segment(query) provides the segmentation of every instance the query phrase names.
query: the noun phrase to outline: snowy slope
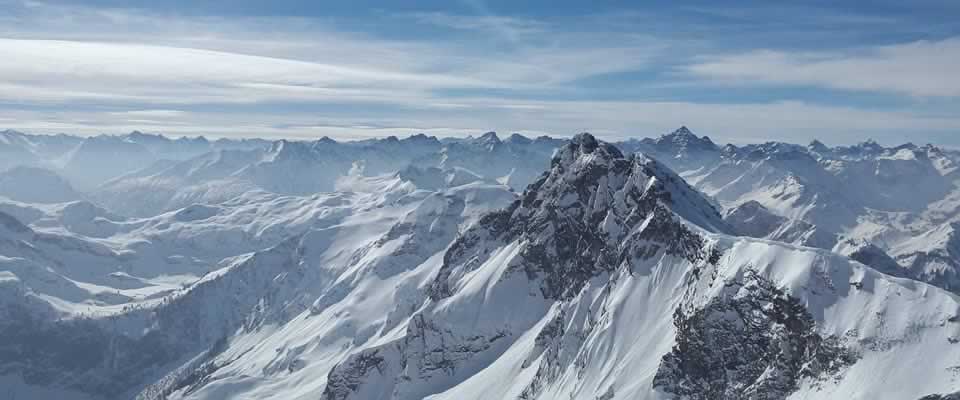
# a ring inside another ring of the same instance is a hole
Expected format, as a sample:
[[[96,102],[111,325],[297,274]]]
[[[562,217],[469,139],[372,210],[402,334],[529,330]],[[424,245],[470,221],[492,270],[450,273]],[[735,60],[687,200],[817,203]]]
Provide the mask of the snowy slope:
[[[889,277],[848,258],[825,251],[724,235],[728,228],[710,204],[662,165],[645,156],[625,157],[614,147],[581,134],[555,156],[549,171],[515,202],[507,190],[473,184],[435,192],[413,191],[347,217],[334,226],[308,231],[269,249],[238,259],[183,290],[159,308],[153,330],[188,333],[183,364],[142,391],[141,398],[395,398],[399,399],[540,398],[667,398],[684,393],[696,398],[745,398],[760,392],[767,398],[908,398],[951,390],[954,362],[960,350],[948,344],[960,334],[956,323],[957,299],[943,290],[910,280]],[[905,374],[898,366],[921,358],[929,368],[922,374]],[[736,372],[718,377],[716,364]],[[509,207],[488,214],[485,210],[512,202]],[[377,184],[359,179],[352,188]]]
[[[207,308],[218,304],[203,282],[222,282],[217,277],[241,276],[245,285],[271,285],[273,275],[244,276],[244,271],[257,260],[277,258],[269,255],[242,256],[248,252],[275,247],[281,258],[291,256],[283,250],[305,236],[315,238],[341,231],[347,248],[388,234],[406,236],[405,229],[421,229],[404,222],[416,218],[417,209],[427,221],[438,220],[421,228],[440,236],[422,236],[426,246],[445,246],[457,232],[457,219],[445,220],[447,213],[432,214],[448,207],[453,215],[475,215],[513,200],[514,195],[504,186],[476,184],[456,187],[435,195],[393,175],[342,182],[341,192],[301,197],[251,192],[217,206],[195,205],[146,219],[131,219],[115,216],[84,203],[44,206],[10,202],[0,209],[10,210],[31,223],[31,227],[4,213],[7,229],[2,235],[5,294],[2,306],[8,316],[0,326],[6,333],[9,360],[49,360],[24,364],[0,363],[0,369],[28,376],[25,385],[76,390],[96,397],[133,396],[126,392],[160,377],[153,375],[181,363],[184,355],[213,344],[202,335],[185,335],[184,329],[196,329],[196,319],[175,310],[206,289],[199,299]],[[224,313],[231,309],[242,319],[250,310],[240,304],[216,310],[206,334],[237,326]],[[90,352],[70,364],[58,364],[58,358],[69,355],[61,347],[85,340]],[[36,352],[24,352],[40,339],[50,342]],[[80,337],[69,333],[72,329],[85,333]],[[255,301],[260,298],[256,292],[249,297]]]
[[[956,298],[944,292],[912,281],[892,279],[852,261],[828,252],[703,233],[669,215],[700,214],[696,207],[681,207],[661,194],[638,194],[679,212],[664,216],[641,201],[625,208],[639,219],[617,219],[620,195],[606,196],[604,180],[623,175],[623,161],[582,135],[556,159],[551,175],[525,192],[521,204],[482,220],[479,228],[462,236],[447,253],[431,288],[431,300],[412,316],[402,336],[355,353],[330,372],[324,398],[638,398],[658,398],[684,394],[696,398],[742,398],[760,392],[765,398],[906,397],[950,389],[956,349],[942,353],[944,342],[955,335]],[[930,375],[905,375],[898,370],[898,358],[925,357]],[[619,194],[633,198],[631,183],[647,174],[628,174]],[[721,365],[736,373],[725,375],[712,365]],[[735,315],[751,319],[747,326]],[[613,238],[603,236],[610,232],[621,232]]]
[[[816,140],[807,146],[776,142],[755,145],[714,147],[706,138],[698,138],[688,130],[682,129],[657,139],[634,142],[634,148],[650,152],[676,170],[693,185],[718,202],[724,210],[725,218],[744,235],[827,249],[846,255],[858,253],[848,245],[855,242],[857,248],[868,247],[880,264],[872,265],[880,270],[890,266],[888,260],[893,259],[901,269],[896,275],[908,276],[952,290],[960,289],[960,259],[951,244],[953,225],[959,220],[956,206],[960,189],[956,167],[960,154],[930,145],[920,146],[909,144],[888,148],[871,141],[848,147],[829,147]]]
[[[325,137],[315,141],[275,141],[265,149],[239,150],[218,150],[178,162],[160,161],[148,167],[119,176],[90,191],[90,197],[124,215],[147,217],[195,203],[217,204],[249,191],[257,190],[286,195],[303,195],[333,191],[338,181],[351,175],[375,176],[403,171],[413,175],[419,169],[435,175],[439,169],[450,176],[441,179],[460,185],[473,181],[498,182],[519,190],[537,178],[548,163],[554,148],[563,141],[549,138],[528,139],[516,134],[502,142],[492,131],[480,138],[458,139],[442,143],[435,137],[415,135],[402,139],[394,137],[353,142],[338,142]],[[421,176],[421,184],[426,184],[426,176]],[[436,183],[427,186],[439,188]]]
[[[132,133],[120,141],[144,148],[154,161],[92,190],[89,201],[68,199],[44,203],[0,198],[0,392],[23,398],[94,399],[575,399],[762,398],[767,399],[908,398],[956,392],[960,298],[949,292],[956,277],[956,190],[952,188],[955,154],[928,146],[887,148],[872,143],[846,148],[776,144],[720,147],[684,128],[664,137],[615,146],[583,133],[568,141],[515,135],[443,140],[421,135],[354,142],[329,140],[227,143]],[[909,192],[912,184],[930,206],[917,207],[896,196],[875,194],[885,185]]]
[[[195,202],[220,203],[248,191],[257,189],[284,195],[304,195],[335,190],[336,181],[350,174],[374,176],[400,171],[410,166],[459,171],[458,180],[473,175],[484,181],[505,184],[518,191],[536,179],[546,166],[554,149],[565,141],[544,136],[533,139],[514,133],[502,141],[493,131],[478,138],[441,139],[420,134],[401,139],[393,136],[387,138],[340,142],[325,137],[314,141],[246,139],[241,140],[221,139],[210,141],[203,137],[175,138],[135,131],[124,135],[100,135],[86,138],[64,135],[34,135],[8,130],[0,132],[0,171],[20,166],[47,168],[66,178],[71,186],[96,202],[124,215],[146,217],[183,207]]]

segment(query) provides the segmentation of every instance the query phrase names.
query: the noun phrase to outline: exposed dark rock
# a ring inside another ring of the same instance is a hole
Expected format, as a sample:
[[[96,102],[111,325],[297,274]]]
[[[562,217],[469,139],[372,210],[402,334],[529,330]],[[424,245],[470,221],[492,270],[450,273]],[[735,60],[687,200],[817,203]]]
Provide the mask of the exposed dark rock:
[[[672,351],[664,356],[653,382],[655,388],[686,398],[695,399],[784,399],[797,388],[801,378],[822,379],[838,373],[857,360],[856,354],[846,348],[836,337],[824,337],[817,333],[815,321],[800,301],[774,286],[772,282],[752,272],[740,281],[727,282],[722,295],[712,300],[704,307],[686,311],[681,307],[675,312],[674,321],[677,330],[676,343]]]
[[[383,371],[384,359],[379,353],[378,349],[368,351],[364,351],[353,355],[328,373],[328,382],[322,396],[323,400],[340,400],[347,399],[352,393],[356,391],[368,373],[374,370]]]
[[[918,400],[960,400],[960,392],[956,392],[949,394],[933,394],[922,397]]]
[[[614,146],[597,140],[589,134],[579,134],[560,150],[551,162],[551,169],[525,191],[520,200],[505,210],[486,215],[476,226],[459,237],[445,255],[442,269],[429,289],[430,297],[437,301],[452,294],[448,281],[456,268],[464,272],[479,265],[487,254],[479,243],[506,243],[517,240],[524,244],[520,254],[522,261],[512,271],[522,270],[531,279],[540,279],[542,296],[549,299],[567,299],[579,292],[587,281],[598,274],[611,271],[633,258],[648,259],[660,252],[696,262],[706,260],[715,261],[720,256],[707,249],[703,238],[685,225],[675,214],[691,220],[707,221],[706,230],[725,225],[716,210],[682,180],[657,161],[641,155],[626,157]]]

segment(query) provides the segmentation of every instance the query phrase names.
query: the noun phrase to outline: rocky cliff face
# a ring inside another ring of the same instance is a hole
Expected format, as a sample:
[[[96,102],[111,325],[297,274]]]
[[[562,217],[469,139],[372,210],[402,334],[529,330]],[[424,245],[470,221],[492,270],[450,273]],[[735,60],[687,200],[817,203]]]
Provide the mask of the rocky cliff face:
[[[549,299],[566,299],[576,295],[587,281],[597,275],[629,264],[631,258],[649,258],[662,251],[694,262],[709,258],[714,261],[719,255],[706,249],[703,238],[683,224],[679,215],[701,223],[708,228],[718,230],[727,227],[717,212],[690,187],[655,160],[642,156],[625,157],[615,146],[599,142],[590,135],[583,134],[576,137],[553,158],[550,171],[527,189],[521,199],[506,209],[486,216],[477,227],[461,236],[446,254],[443,267],[430,289],[432,299],[438,300],[451,294],[451,282],[466,273],[483,254],[490,239],[504,244],[516,241],[524,244],[519,256],[522,260],[512,269],[521,270],[531,279],[540,279],[542,296]]]
[[[722,294],[709,302],[705,307],[688,309],[681,307],[675,311],[676,343],[670,353],[664,356],[653,382],[654,387],[685,398],[698,399],[783,399],[797,389],[799,380],[803,378],[820,379],[838,372],[856,361],[856,353],[848,349],[835,337],[824,337],[817,333],[815,320],[803,304],[777,287],[769,280],[751,271],[744,279],[725,282]]]

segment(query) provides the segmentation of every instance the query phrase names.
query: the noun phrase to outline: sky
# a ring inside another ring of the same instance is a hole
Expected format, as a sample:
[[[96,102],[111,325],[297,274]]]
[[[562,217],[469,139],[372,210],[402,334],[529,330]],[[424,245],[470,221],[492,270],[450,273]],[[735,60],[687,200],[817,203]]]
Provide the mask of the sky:
[[[0,0],[0,127],[34,133],[117,134],[138,130],[175,136],[301,138],[353,139],[422,133],[440,136],[474,135],[488,131],[563,137],[587,130],[608,141],[661,135],[683,125],[722,144],[773,140],[805,143],[815,138],[832,145],[853,144],[870,138],[889,145],[908,141],[960,147],[960,2],[951,0],[824,2],[712,1],[457,1],[125,0]]]

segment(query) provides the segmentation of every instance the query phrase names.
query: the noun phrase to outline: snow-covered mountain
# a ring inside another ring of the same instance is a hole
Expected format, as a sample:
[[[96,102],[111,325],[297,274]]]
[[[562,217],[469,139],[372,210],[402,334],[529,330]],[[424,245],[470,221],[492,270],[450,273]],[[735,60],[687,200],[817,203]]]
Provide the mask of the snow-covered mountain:
[[[150,134],[135,131],[125,135],[100,135],[87,138],[62,134],[50,135],[28,134],[12,130],[0,131],[0,172],[19,166],[47,168],[70,180],[71,186],[84,190],[89,190],[108,180],[146,167],[158,160],[181,160],[219,149],[250,149],[267,147],[271,142],[260,139],[220,139],[212,143],[202,137],[172,139],[162,135]]]
[[[676,170],[694,170],[701,166],[707,165],[717,162],[720,156],[720,147],[707,136],[698,137],[686,127],[683,126],[673,132],[656,138],[646,138],[639,140],[634,139],[623,142],[619,145],[629,152],[641,152],[647,154],[658,155],[668,157],[664,161],[670,163]]]
[[[0,391],[16,398],[57,399],[635,399],[918,398],[956,392],[960,299],[952,293],[960,247],[956,238],[957,192],[953,184],[956,154],[932,146],[887,148],[872,143],[840,148],[773,143],[722,147],[683,128],[660,138],[610,144],[583,133],[569,140],[486,134],[478,138],[442,139],[420,135],[353,142],[334,141],[214,142],[198,139],[175,140],[138,133],[76,142],[63,159],[80,169],[95,153],[133,162],[122,149],[137,145],[143,164],[93,187],[78,185],[74,196],[56,197],[52,171],[20,168],[5,172],[14,193],[21,182],[33,180],[52,191],[33,199],[19,192],[0,201]],[[897,193],[881,194],[884,186],[915,192],[925,205],[912,204]],[[37,156],[40,141],[26,135],[25,150]],[[36,164],[68,176],[60,166]]]
[[[958,215],[956,206],[960,188],[957,171],[960,154],[930,145],[920,146],[909,144],[888,148],[871,141],[852,146],[830,148],[817,140],[806,146],[775,142],[756,145],[713,147],[686,130],[682,129],[655,140],[645,140],[635,147],[662,160],[676,170],[693,185],[720,203],[729,224],[735,225],[741,234],[832,250],[849,256],[855,248],[866,246],[885,254],[883,259],[894,259],[905,275],[955,291],[960,290],[959,262],[951,242]]]
[[[169,176],[195,185],[242,177],[256,186],[213,202],[191,204],[145,218],[124,217],[85,201],[45,204],[0,200],[0,333],[0,385],[20,398],[160,399],[297,398],[353,399],[746,398],[912,398],[953,391],[960,330],[956,295],[904,275],[878,247],[845,241],[848,254],[732,235],[759,221],[778,228],[784,219],[756,201],[723,215],[706,196],[650,155],[626,153],[585,133],[561,145],[522,194],[468,167],[409,163],[397,172],[361,175],[356,159],[330,192],[282,194],[241,173],[256,165],[290,175],[324,145],[282,141],[262,150],[222,150],[185,161],[158,165],[122,179]],[[495,150],[510,142],[487,137],[436,144],[444,156],[473,153],[457,148],[486,148],[492,160],[515,156],[522,150]],[[925,368],[907,373],[898,367],[921,359]]]
[[[401,139],[394,137],[345,142],[339,142],[325,137],[315,141],[245,139],[241,140],[221,139],[210,141],[203,137],[170,139],[166,136],[135,131],[124,135],[101,135],[84,138],[65,135],[34,135],[9,130],[0,132],[0,172],[19,166],[46,168],[68,180],[69,185],[95,201],[125,215],[145,217],[186,206],[195,202],[217,203],[251,190],[261,190],[275,194],[302,195],[335,190],[337,181],[351,175],[375,176],[399,171],[409,167],[462,171],[461,176],[474,175],[482,180],[502,182],[519,191],[536,178],[549,160],[553,150],[564,141],[543,136],[531,139],[515,133],[503,141],[493,131],[478,137],[440,139],[420,134]]]
[[[279,140],[264,149],[242,150],[226,149],[213,151],[182,161],[159,161],[149,167],[115,178],[90,191],[93,198],[109,207],[127,215],[148,216],[182,207],[196,202],[219,203],[246,191],[257,190],[286,195],[303,195],[336,190],[338,181],[357,175],[374,176],[401,171],[413,172],[410,168],[427,171],[438,169],[457,176],[458,182],[475,181],[499,182],[520,190],[536,178],[547,164],[554,148],[563,141],[544,137],[531,140],[515,134],[503,142],[492,132],[477,138],[457,139],[442,143],[435,137],[415,135],[402,139],[394,137],[353,142],[338,142],[325,137],[314,142]]]

